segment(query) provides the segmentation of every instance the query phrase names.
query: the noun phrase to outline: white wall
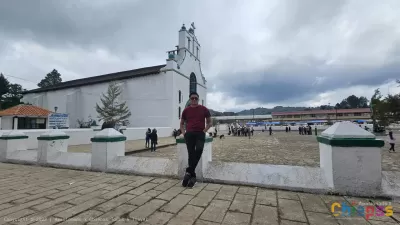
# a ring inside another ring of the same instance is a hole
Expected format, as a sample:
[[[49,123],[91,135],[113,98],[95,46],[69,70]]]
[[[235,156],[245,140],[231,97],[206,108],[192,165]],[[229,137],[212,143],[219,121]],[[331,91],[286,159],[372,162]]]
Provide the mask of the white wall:
[[[129,119],[130,123],[129,127],[140,127],[147,126],[158,127],[169,126],[170,122],[170,117],[164,113],[163,109],[170,107],[170,96],[171,88],[166,81],[167,77],[163,74],[153,75],[120,81],[123,92],[121,100],[126,101],[131,111],[132,115]],[[34,105],[45,108],[54,112],[54,106],[58,107],[57,113],[68,113],[70,118],[70,128],[78,128],[77,119],[88,121],[89,115],[93,119],[97,119],[97,113],[95,109],[96,103],[100,104],[100,96],[107,91],[108,83],[103,83],[76,88],[72,88],[36,94],[34,93],[25,95],[22,101],[31,103]]]
[[[13,117],[11,116],[4,116],[2,117],[1,118],[1,127],[0,125],[1,130],[11,130],[13,125]]]
[[[127,140],[134,140],[145,139],[145,134],[147,130],[147,128],[142,127],[140,128],[127,128],[127,129],[123,131],[123,133],[127,138]],[[169,127],[155,127],[156,131],[157,130],[158,137],[168,137],[172,136],[172,134],[173,128]],[[153,129],[154,127],[150,127],[148,128]]]
[[[91,144],[90,139],[99,131],[95,131],[92,129],[58,129],[70,136],[68,141],[68,145],[72,145]],[[27,149],[38,149],[38,142],[37,137],[49,131],[49,129],[39,129],[35,130],[19,130],[26,134],[30,138],[26,141],[27,145]],[[139,128],[128,128],[122,132],[127,138],[127,140],[136,140],[145,139],[145,132],[147,131],[147,127],[143,127]],[[172,136],[173,129],[169,127],[148,127],[152,129],[155,128],[157,131],[158,137],[168,137]],[[11,130],[2,130],[2,133],[6,132]]]

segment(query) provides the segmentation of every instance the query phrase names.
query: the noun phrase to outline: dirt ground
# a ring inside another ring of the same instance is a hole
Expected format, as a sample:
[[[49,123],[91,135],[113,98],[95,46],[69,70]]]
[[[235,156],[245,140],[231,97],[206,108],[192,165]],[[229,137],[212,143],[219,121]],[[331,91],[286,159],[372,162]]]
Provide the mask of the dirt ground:
[[[219,138],[214,139],[213,144],[213,161],[237,162],[258,163],[266,164],[289,165],[319,167],[319,150],[315,135],[310,136],[306,135],[300,135],[295,132],[288,133],[284,132],[277,132],[270,136],[265,132],[255,132],[251,138],[245,137],[235,137],[226,135],[225,139],[220,140]],[[400,149],[395,153],[388,153],[388,143],[382,149],[382,164],[383,170],[390,171],[400,171]],[[161,148],[154,152],[144,152],[132,154],[132,156],[157,157],[172,158],[176,158],[176,149],[174,145],[170,147]],[[396,146],[400,146],[400,138],[397,138]]]

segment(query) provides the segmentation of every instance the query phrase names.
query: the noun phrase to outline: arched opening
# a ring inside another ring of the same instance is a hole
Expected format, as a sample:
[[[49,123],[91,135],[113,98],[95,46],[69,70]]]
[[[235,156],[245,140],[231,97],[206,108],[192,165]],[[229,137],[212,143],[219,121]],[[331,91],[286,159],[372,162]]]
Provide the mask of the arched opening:
[[[179,103],[181,103],[181,93],[180,89],[178,93]]]
[[[181,119],[181,107],[178,107],[178,118]]]
[[[191,73],[190,78],[189,93],[196,92],[197,92],[197,82],[196,75],[193,73]]]

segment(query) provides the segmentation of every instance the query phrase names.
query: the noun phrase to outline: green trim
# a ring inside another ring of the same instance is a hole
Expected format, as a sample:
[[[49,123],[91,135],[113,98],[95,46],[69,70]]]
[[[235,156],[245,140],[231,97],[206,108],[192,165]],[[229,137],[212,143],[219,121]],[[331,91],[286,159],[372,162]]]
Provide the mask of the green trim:
[[[383,147],[385,144],[384,140],[377,139],[373,138],[330,138],[322,136],[318,136],[317,139],[318,142],[332,146],[341,147]]]
[[[27,139],[30,137],[26,136],[0,136],[0,140],[6,140],[21,139]]]
[[[177,145],[179,143],[183,144],[181,143],[185,144],[186,142],[184,138],[177,138],[176,141]],[[205,143],[209,143],[213,141],[213,138],[212,137],[208,137],[205,139]]]
[[[91,138],[91,141],[94,142],[115,142],[126,141],[127,138],[124,136],[120,137],[97,137]]]
[[[42,136],[37,137],[37,140],[49,140],[47,141],[54,140],[63,140],[68,139],[71,137],[67,135],[63,135],[61,136],[46,136],[40,137]]]

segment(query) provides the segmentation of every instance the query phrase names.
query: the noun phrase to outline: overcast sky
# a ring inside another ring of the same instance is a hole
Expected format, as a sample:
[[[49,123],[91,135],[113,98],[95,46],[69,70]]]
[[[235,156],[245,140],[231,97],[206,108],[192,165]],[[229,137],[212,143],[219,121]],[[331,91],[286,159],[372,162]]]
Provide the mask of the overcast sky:
[[[246,1],[232,0],[200,0],[196,1],[178,0],[159,1],[151,0],[37,0],[33,1],[19,0],[3,0],[0,6],[0,69],[12,83],[20,83],[24,88],[33,89],[40,80],[54,68],[61,72],[63,81],[166,63],[166,51],[173,50],[178,43],[178,32],[183,22],[188,26],[193,21],[196,25],[196,34],[202,47],[202,60],[203,72],[208,82],[208,107],[220,111],[236,111],[253,107],[292,106],[316,106],[329,103],[333,104],[350,95],[371,97],[375,88],[381,87],[383,94],[400,92],[399,88],[391,81],[400,77],[400,0],[250,0]]]

